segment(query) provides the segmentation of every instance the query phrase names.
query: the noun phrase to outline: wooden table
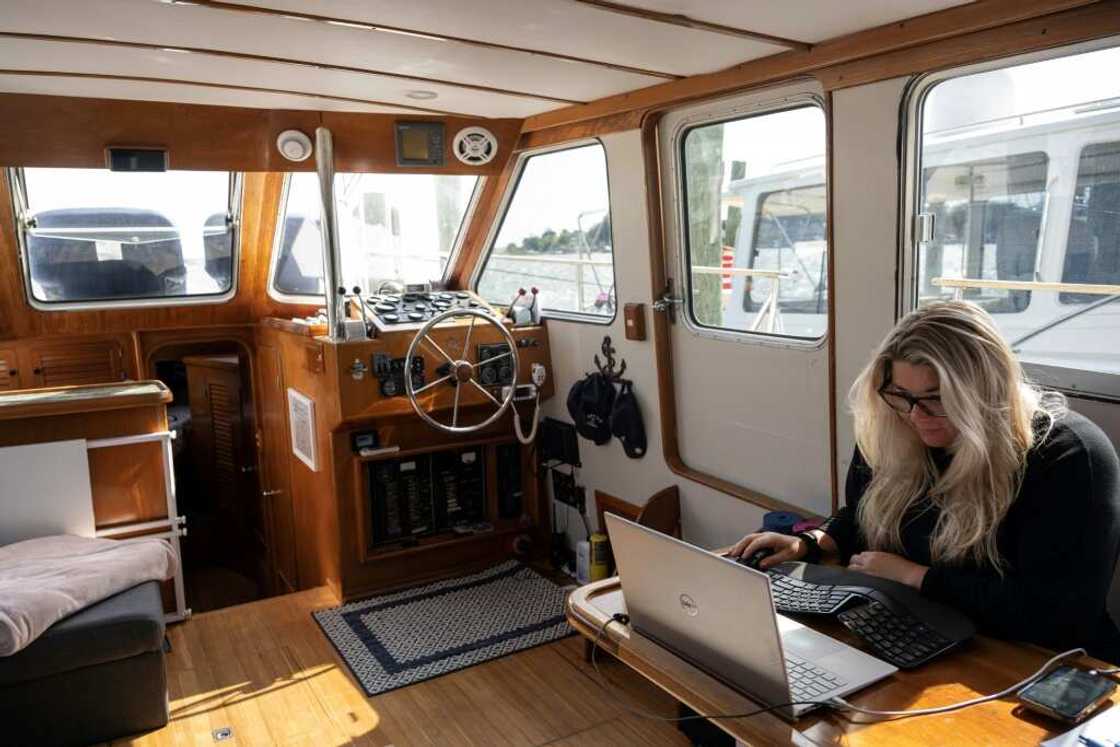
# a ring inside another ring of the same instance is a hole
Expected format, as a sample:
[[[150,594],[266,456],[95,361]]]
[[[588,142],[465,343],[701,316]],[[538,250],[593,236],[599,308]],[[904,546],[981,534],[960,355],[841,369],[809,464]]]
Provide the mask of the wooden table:
[[[832,744],[859,745],[1032,745],[1066,730],[1064,726],[1023,709],[1012,697],[949,713],[878,722],[869,716],[818,710],[792,724],[771,713],[746,718],[716,720],[712,722],[745,744],[755,745],[791,743],[801,745]],[[880,710],[904,710],[945,705],[1002,690],[1036,671],[1053,653],[1038,647],[978,636],[958,650],[914,670],[904,670],[845,698],[854,704]],[[653,641],[620,624],[612,623],[603,635],[599,646],[690,708],[701,714],[742,713],[758,709],[758,704],[695,667]],[[594,641],[603,623],[615,612],[625,611],[619,579],[615,577],[583,586],[571,593],[567,603],[567,620],[580,633]],[[801,622],[856,647],[865,648],[856,637],[834,620],[794,615]],[[1091,658],[1074,663],[1087,667],[1106,665]],[[1112,701],[1120,702],[1120,691]]]

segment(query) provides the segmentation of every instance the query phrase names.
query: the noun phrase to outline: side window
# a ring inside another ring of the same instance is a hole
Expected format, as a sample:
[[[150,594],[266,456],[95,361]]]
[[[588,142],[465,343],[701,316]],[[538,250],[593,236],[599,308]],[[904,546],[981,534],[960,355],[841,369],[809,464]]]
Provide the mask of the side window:
[[[923,300],[953,296],[954,289],[934,287],[933,280],[944,276],[997,280],[1034,280],[1045,201],[1048,160],[1046,153],[1037,151],[966,163],[952,162],[958,154],[951,150],[932,156],[925,162],[947,160],[944,165],[928,165],[923,170],[922,211],[933,216],[933,236],[919,256],[920,295]],[[980,287],[966,290],[964,296],[984,306],[990,313],[1020,312],[1029,305],[1031,290],[1004,290]]]
[[[912,136],[911,169],[915,182],[910,187],[914,254],[909,264],[914,305],[955,296],[976,302],[992,313],[1003,334],[1024,363],[1053,386],[1120,395],[1120,364],[1120,351],[1100,341],[1120,335],[1120,221],[1120,87],[1120,81],[1094,72],[1120,65],[1120,48],[1109,48],[1018,64],[1006,64],[934,76],[914,90],[910,106],[921,129]]]
[[[385,281],[415,283],[441,279],[459,236],[478,178],[474,176],[416,174],[338,173],[335,177],[335,197],[342,264],[342,283],[348,288],[356,285],[372,293]],[[324,294],[322,245],[320,231],[321,198],[316,173],[290,173],[280,211],[269,293],[283,301],[313,300]]]
[[[98,169],[30,168],[12,171],[27,287],[32,304],[41,308],[111,305],[135,305],[136,301],[191,302],[226,300],[233,293],[236,262],[238,200],[235,175],[224,172],[173,171],[153,173],[124,173]]]
[[[616,305],[611,224],[605,149],[597,143],[529,155],[520,166],[519,177],[477,283],[477,293],[492,303],[509,304],[521,288],[538,287],[543,311],[558,316],[578,316],[606,322],[614,318]]]
[[[1084,147],[1080,155],[1069,231],[1062,275],[1062,282],[1120,285],[1120,140],[1111,142],[1090,144]],[[1062,293],[1059,298],[1063,304],[1086,304],[1100,299],[1078,293]]]
[[[827,241],[826,132],[824,112],[813,104],[693,127],[684,133],[681,144],[687,277],[687,302],[691,321],[700,327],[809,340],[821,338],[827,330]]]

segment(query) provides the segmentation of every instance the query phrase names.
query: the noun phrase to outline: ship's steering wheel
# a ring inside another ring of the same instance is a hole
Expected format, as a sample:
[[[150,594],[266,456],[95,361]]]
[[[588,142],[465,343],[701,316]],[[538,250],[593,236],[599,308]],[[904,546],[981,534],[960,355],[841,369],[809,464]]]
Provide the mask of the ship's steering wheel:
[[[471,338],[476,323],[480,320],[496,328],[509,347],[509,351],[485,360],[487,364],[510,358],[511,381],[516,383],[518,374],[518,358],[515,338],[498,318],[485,311],[469,308],[452,308],[433,317],[419,329],[409,345],[404,362],[404,380],[406,394],[416,413],[431,426],[448,433],[465,434],[484,429],[498,420],[510,406],[515,388],[511,385],[503,398],[499,399],[477,381],[477,373],[483,361],[471,361]],[[459,358],[454,358],[429,335],[430,330],[444,321],[471,316]],[[462,388],[471,387],[481,393],[497,409],[482,422],[472,425],[459,425],[458,418]],[[425,345],[442,361],[438,368],[449,367],[446,374],[416,388],[411,375],[413,359],[421,345]],[[455,388],[450,424],[439,420],[420,402],[418,394],[448,383]]]

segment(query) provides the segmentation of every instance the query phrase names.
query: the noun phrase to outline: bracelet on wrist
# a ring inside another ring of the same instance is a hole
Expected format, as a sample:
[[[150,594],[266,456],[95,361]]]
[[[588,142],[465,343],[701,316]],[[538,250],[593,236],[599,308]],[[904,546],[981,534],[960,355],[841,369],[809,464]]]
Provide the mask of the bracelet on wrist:
[[[808,563],[818,563],[822,557],[822,550],[815,535],[808,531],[804,531],[796,535],[806,547],[806,553],[802,556],[801,560]]]

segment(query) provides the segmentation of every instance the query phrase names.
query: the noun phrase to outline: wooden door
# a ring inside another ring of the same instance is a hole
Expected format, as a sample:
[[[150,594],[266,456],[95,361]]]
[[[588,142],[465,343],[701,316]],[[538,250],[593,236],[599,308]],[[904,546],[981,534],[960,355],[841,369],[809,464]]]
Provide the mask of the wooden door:
[[[7,391],[21,388],[20,383],[20,374],[18,367],[17,351],[14,349],[0,349],[0,391]]]
[[[286,415],[286,393],[279,350],[270,346],[259,346],[258,351],[260,430],[258,436],[260,463],[260,485],[267,530],[267,541],[270,548],[278,594],[296,590],[298,582],[293,506],[291,497],[288,455],[290,451]]]
[[[126,376],[121,345],[117,340],[101,340],[94,342],[70,343],[66,344],[52,343],[34,344],[29,350],[32,369],[29,384],[35,387],[48,387],[70,385],[105,383],[123,380]]]

